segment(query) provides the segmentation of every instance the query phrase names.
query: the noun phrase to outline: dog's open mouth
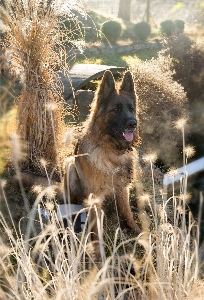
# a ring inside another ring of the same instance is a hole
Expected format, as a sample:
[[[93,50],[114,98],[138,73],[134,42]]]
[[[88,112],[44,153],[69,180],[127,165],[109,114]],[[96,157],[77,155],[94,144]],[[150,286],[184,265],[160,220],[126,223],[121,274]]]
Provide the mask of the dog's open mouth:
[[[133,141],[133,134],[136,129],[132,129],[134,130],[127,130],[123,132],[123,135],[126,141],[131,142]]]

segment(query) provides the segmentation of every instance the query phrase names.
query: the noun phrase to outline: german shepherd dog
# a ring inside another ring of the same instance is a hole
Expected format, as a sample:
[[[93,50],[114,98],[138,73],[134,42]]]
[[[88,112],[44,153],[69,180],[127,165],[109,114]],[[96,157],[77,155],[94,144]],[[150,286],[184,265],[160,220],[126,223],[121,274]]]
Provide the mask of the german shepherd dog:
[[[85,126],[85,130],[75,149],[75,162],[69,168],[69,172],[66,173],[64,180],[64,185],[66,193],[70,193],[71,203],[76,203],[80,204],[92,194],[97,200],[96,207],[91,208],[92,240],[97,240],[97,221],[96,213],[100,218],[101,207],[104,200],[108,199],[108,205],[114,206],[116,200],[118,212],[125,218],[128,226],[138,234],[142,231],[134,221],[129,202],[129,190],[130,184],[134,181],[136,173],[136,151],[133,147],[137,146],[140,140],[138,130],[136,96],[133,79],[131,73],[127,70],[117,91],[113,76],[110,71],[106,71],[100,84],[94,100],[93,101],[90,115]]]
[[[123,216],[126,221],[128,226],[138,234],[141,232],[133,217],[129,203],[129,187],[134,180],[136,175],[136,169],[137,153],[134,147],[137,146],[140,140],[137,119],[137,111],[136,96],[133,79],[130,71],[126,72],[123,78],[119,89],[116,89],[115,81],[111,72],[106,70],[99,86],[98,90],[93,101],[90,115],[85,124],[85,130],[75,149],[75,161],[65,169],[70,170],[65,173],[63,186],[58,182],[50,182],[56,188],[57,197],[61,203],[64,199],[63,195],[69,195],[69,199],[71,203],[82,204],[91,195],[98,200],[95,207],[91,207],[92,240],[98,240],[97,219],[97,214],[100,218],[102,203],[106,198],[109,205],[114,206],[116,201],[118,212]],[[25,187],[30,187],[37,184],[48,186],[47,179],[27,172],[22,172],[21,178]],[[14,177],[14,183],[18,184],[18,176]]]

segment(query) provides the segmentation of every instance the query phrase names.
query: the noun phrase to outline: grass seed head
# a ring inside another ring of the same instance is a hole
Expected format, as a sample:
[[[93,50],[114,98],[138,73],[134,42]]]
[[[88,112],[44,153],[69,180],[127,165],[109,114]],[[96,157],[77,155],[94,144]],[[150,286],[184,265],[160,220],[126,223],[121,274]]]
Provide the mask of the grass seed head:
[[[0,185],[2,188],[6,188],[5,187],[7,183],[7,180],[3,179],[1,179],[0,181]]]
[[[11,137],[11,151],[13,159],[13,161],[17,164],[21,161],[25,159],[26,157],[26,153],[27,147],[25,146],[25,142],[21,139],[20,135],[16,134],[13,134]]]
[[[37,194],[40,194],[42,192],[43,188],[41,185],[35,185],[32,187],[32,191]]]
[[[52,111],[57,109],[57,104],[53,102],[51,102],[46,105],[48,111]]]
[[[46,159],[41,158],[40,160],[40,164],[44,167],[42,168],[46,168],[47,164],[48,163],[44,160]]]
[[[144,155],[143,158],[144,161],[149,162],[151,163],[156,161],[157,157],[155,153],[149,153],[151,154]]]
[[[185,147],[183,151],[184,151],[186,157],[189,158],[193,157],[195,153],[195,148],[192,146],[189,145]]]
[[[54,210],[54,203],[50,201],[46,202],[45,205],[46,209],[50,211]]]
[[[84,201],[85,205],[88,206],[93,206],[101,203],[101,200],[100,199],[95,197],[95,195],[91,194],[90,194],[87,200]]]
[[[181,129],[182,130],[184,128],[187,121],[187,119],[183,118],[180,119],[175,122],[175,126],[177,129]]]
[[[139,201],[145,204],[147,203],[147,205],[150,201],[150,195],[149,194],[145,194],[139,197]]]
[[[177,169],[173,167],[171,168],[170,169],[167,174],[168,176],[173,177],[177,176],[178,174],[178,169]]]
[[[54,186],[50,186],[45,189],[45,194],[46,198],[50,200],[55,198],[56,194],[56,192],[54,188]]]
[[[71,144],[74,138],[74,134],[75,128],[70,128],[66,130],[64,137],[64,143],[67,145]]]

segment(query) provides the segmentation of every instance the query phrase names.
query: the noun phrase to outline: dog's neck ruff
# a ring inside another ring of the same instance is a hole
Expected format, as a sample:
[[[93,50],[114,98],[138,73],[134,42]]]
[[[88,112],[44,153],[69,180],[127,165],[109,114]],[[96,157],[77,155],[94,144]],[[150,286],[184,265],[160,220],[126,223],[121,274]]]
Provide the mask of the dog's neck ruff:
[[[129,162],[134,160],[135,159],[135,155],[134,151],[130,151],[126,152],[122,151],[111,152],[110,149],[102,147],[100,144],[94,144],[89,147],[84,147],[87,149],[83,149],[83,153],[85,150],[86,152],[91,155],[86,156],[86,159],[99,170],[108,175],[112,175],[116,173],[123,168],[123,165],[127,165],[127,161]],[[122,155],[118,156],[118,152],[122,153],[120,154]]]

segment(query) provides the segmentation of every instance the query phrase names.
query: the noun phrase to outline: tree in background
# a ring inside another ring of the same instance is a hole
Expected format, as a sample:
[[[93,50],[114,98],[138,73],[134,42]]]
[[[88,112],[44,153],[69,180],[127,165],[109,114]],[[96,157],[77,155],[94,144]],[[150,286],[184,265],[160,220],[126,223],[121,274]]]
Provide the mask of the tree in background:
[[[131,8],[132,0],[120,0],[119,3],[118,17],[124,20],[129,21],[130,21],[131,17]],[[150,0],[147,0],[145,15],[146,15],[146,22],[149,23],[150,19]]]
[[[129,21],[130,21],[130,20],[131,4],[132,0],[120,0],[119,4],[118,17],[124,20]]]
[[[147,0],[146,14],[146,22],[149,23],[150,21],[150,0]]]

